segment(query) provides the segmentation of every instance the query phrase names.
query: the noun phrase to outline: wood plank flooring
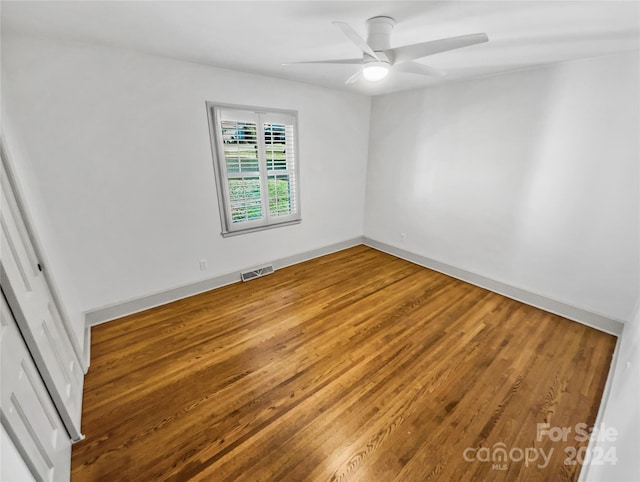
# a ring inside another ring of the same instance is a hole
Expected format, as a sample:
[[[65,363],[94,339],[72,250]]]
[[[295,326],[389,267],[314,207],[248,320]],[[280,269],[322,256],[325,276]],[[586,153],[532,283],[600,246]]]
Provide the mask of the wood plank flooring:
[[[244,284],[235,284],[92,328],[92,363],[86,378],[82,425],[87,439],[73,446],[72,481],[199,481],[342,481],[577,480],[581,464],[570,452],[586,445],[574,428],[581,422],[593,426],[615,345],[616,338],[361,245],[284,269]],[[538,437],[538,424],[572,428],[565,441],[553,441],[546,433]]]

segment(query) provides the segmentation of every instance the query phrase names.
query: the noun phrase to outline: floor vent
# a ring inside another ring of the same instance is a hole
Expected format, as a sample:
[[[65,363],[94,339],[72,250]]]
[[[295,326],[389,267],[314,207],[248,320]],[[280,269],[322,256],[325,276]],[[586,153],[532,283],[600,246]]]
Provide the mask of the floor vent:
[[[245,272],[241,272],[241,280],[244,282],[263,276],[273,273],[274,271],[273,265],[267,265],[262,267],[250,270]]]

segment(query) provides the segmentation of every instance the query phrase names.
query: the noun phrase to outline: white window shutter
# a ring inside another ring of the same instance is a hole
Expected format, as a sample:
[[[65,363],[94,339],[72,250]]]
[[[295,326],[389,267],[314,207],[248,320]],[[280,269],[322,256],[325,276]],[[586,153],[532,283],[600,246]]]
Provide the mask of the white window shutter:
[[[300,221],[297,143],[297,116],[293,111],[271,112],[261,109],[245,109],[212,105],[208,104],[215,169],[219,190],[218,197],[223,206],[223,235],[248,231]]]

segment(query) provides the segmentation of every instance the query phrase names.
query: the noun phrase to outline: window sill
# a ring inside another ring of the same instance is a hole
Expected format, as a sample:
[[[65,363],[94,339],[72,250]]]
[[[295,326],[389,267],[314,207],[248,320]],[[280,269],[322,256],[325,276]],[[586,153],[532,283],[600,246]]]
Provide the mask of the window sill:
[[[273,224],[240,230],[221,232],[222,237],[226,238],[229,237],[256,232],[276,228],[298,224],[302,223],[302,219],[298,219],[275,224]]]

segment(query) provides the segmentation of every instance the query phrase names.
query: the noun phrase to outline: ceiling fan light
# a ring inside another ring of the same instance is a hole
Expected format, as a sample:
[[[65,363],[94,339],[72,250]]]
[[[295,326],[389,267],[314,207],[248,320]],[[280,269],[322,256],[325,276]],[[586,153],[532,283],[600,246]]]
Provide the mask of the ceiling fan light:
[[[383,79],[388,75],[390,68],[389,64],[386,62],[378,61],[366,63],[363,67],[362,73],[364,78],[368,81],[373,81],[371,82],[379,81]]]

